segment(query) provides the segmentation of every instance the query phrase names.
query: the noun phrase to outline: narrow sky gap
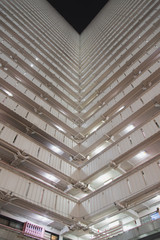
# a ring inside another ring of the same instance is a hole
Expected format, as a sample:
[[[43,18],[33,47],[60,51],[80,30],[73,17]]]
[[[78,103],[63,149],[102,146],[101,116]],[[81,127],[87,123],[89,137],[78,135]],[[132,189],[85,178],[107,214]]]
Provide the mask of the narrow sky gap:
[[[47,0],[68,22],[72,25],[75,30],[80,34],[88,25],[109,0]]]

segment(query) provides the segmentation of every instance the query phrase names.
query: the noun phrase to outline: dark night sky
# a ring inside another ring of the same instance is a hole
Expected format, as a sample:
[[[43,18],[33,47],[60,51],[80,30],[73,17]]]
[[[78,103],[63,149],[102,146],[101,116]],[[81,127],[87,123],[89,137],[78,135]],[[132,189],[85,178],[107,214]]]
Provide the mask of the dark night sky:
[[[109,0],[46,0],[50,3],[51,3],[54,8],[71,24],[78,33],[81,33],[87,26],[98,13]]]

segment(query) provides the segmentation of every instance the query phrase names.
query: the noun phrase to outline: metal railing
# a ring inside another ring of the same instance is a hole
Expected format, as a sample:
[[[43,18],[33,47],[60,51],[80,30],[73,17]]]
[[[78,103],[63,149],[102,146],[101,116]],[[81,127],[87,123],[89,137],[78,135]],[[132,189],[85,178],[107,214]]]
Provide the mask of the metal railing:
[[[106,240],[110,238],[119,234],[123,233],[123,230],[122,225],[119,225],[115,227],[108,230],[106,230],[100,233],[96,234],[94,238],[90,239],[93,240]]]

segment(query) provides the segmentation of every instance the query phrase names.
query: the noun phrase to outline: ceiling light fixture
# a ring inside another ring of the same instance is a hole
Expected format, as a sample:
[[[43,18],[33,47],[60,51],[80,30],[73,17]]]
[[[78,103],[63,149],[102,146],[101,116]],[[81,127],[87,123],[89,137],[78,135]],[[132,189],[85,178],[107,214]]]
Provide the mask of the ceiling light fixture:
[[[132,125],[128,125],[124,130],[125,133],[127,133],[131,131],[135,128],[134,125],[130,124]]]
[[[139,159],[142,159],[148,156],[149,155],[145,152],[147,151],[142,151],[138,153],[135,157]]]
[[[160,107],[160,103],[157,102],[153,105],[158,108]]]
[[[95,155],[99,153],[103,150],[104,150],[105,146],[103,145],[97,148],[93,151],[93,155]]]
[[[13,94],[7,90],[1,87],[0,88],[0,89],[8,95],[8,96],[13,97]]]
[[[125,106],[121,106],[116,112],[116,113],[121,111],[121,110],[125,108]]]
[[[54,222],[54,220],[52,220],[46,217],[38,215],[37,218],[37,220],[44,223],[48,225],[49,224]]]
[[[111,175],[107,172],[99,176],[95,179],[93,180],[91,184],[94,186],[94,184],[102,185],[106,183],[106,182],[109,183],[108,181],[111,179]]]
[[[5,65],[3,69],[6,71],[8,70],[8,69]]]
[[[50,145],[50,149],[58,154],[62,155],[63,153],[63,152],[59,147],[52,145]]]
[[[58,129],[59,130],[65,133],[64,129],[57,125],[56,126]]]
[[[45,174],[45,178],[47,178],[47,179],[56,183],[58,183],[60,180],[56,177],[53,175],[46,173]]]
[[[105,182],[104,182],[103,186],[104,184],[104,186],[110,183],[111,181],[112,183],[112,179],[111,178],[109,179]]]
[[[154,199],[154,200],[159,202],[160,200],[160,195],[158,195],[152,199]]]
[[[17,76],[16,78],[17,80],[21,82],[21,78],[20,80]]]
[[[90,131],[90,134],[94,132],[98,129],[99,125],[95,127]]]

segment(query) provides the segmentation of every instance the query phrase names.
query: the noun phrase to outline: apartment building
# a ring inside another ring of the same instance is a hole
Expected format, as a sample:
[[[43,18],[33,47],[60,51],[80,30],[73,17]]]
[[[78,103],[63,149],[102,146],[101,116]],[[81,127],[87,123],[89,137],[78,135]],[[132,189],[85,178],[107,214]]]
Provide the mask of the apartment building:
[[[152,234],[152,239],[158,239],[160,226],[159,214],[160,200],[160,75],[159,67],[160,59],[160,0],[110,0],[83,32],[79,35],[54,8],[45,0],[1,0],[0,29],[0,156],[0,239],[70,239],[74,240],[101,239],[123,240],[145,238]]]

